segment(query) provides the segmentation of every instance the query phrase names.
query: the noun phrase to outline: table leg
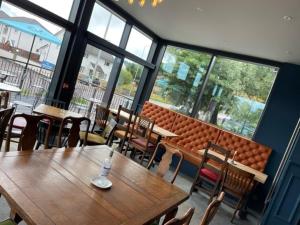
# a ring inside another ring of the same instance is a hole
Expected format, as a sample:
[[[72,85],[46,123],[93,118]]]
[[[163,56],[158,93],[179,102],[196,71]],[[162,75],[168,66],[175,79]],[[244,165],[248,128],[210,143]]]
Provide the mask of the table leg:
[[[15,210],[11,209],[10,216],[10,217],[16,224],[20,223],[23,219],[17,214]]]

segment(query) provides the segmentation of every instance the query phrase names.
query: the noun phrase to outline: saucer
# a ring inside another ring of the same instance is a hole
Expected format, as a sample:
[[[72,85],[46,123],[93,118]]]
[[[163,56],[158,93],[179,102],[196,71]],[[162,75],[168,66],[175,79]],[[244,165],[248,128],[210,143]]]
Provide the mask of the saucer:
[[[91,182],[93,185],[102,189],[107,189],[111,187],[112,186],[112,182],[108,179],[105,177],[94,177],[91,181]]]

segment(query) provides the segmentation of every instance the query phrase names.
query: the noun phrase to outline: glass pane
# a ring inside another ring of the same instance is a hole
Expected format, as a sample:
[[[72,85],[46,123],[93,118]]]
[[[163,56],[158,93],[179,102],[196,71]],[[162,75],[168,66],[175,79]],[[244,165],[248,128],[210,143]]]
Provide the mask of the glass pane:
[[[45,96],[52,78],[56,63],[60,50],[62,41],[65,33],[64,29],[28,12],[14,6],[3,0],[1,7],[0,14],[1,19],[0,22],[0,81],[17,87],[21,89],[21,98],[12,93],[11,102],[20,101],[23,103],[18,105],[17,110],[27,113],[31,113],[31,109],[43,100]],[[24,106],[26,102],[27,107]]]
[[[167,108],[187,114],[191,113],[208,67],[212,55],[210,55],[176,47],[169,46],[166,51],[159,69],[159,71],[150,99],[153,102]]]
[[[138,29],[132,28],[127,45],[126,50],[131,53],[145,60],[147,59],[152,43],[152,39],[149,38],[142,33],[137,30]]]
[[[63,18],[68,20],[69,18],[70,13],[74,0],[49,0],[28,0],[31,2],[39,6],[44,8],[53,13]]]
[[[120,43],[123,32],[125,26],[125,22],[117,16],[113,14],[108,10],[100,5],[96,3],[93,10],[90,22],[88,27],[88,31],[116,45],[119,45]]]
[[[118,80],[113,98],[111,105],[112,108],[118,108],[119,105],[123,105],[125,107],[130,108],[132,104],[141,77],[143,70],[143,66],[142,66],[127,59],[125,59]]]
[[[217,125],[225,129],[241,134],[245,136],[252,137],[265,106],[265,104],[277,73],[277,69],[272,67],[227,59],[227,58],[218,57],[210,75],[205,91],[200,109],[197,116],[198,118]]]
[[[104,95],[114,62],[116,58],[112,55],[104,51],[90,45],[87,45],[83,59],[81,65],[75,89],[71,103],[70,109],[74,111],[85,113],[86,111],[88,116],[92,115],[90,119],[94,118],[94,107],[90,107],[97,104],[93,103],[101,104]]]

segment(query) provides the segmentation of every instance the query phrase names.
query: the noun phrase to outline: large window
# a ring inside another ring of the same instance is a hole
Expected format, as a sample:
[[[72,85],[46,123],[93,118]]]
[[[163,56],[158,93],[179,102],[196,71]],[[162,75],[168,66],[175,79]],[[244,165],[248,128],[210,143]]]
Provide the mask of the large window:
[[[217,57],[215,64],[212,70],[206,88],[205,86],[204,94],[201,99],[201,106],[197,116],[198,118],[217,125],[228,130],[250,137],[252,137],[259,121],[261,115],[264,109],[266,101],[277,73],[277,69],[273,67],[238,61],[221,57]]]
[[[130,34],[128,42],[126,48],[126,50],[135,55],[145,60],[147,59],[152,43],[152,39],[151,39],[139,31],[134,27],[133,27]]]
[[[29,0],[29,1],[46,9],[51,12],[52,12],[65,19],[69,19],[69,17],[72,7],[74,0]]]
[[[119,17],[114,14],[99,4],[95,3],[94,7],[88,28],[88,32],[89,31],[98,36],[116,45],[119,45],[120,43],[123,32],[125,26],[125,22]]]
[[[151,101],[171,109],[187,114],[191,113],[198,94],[199,90],[202,85],[211,57],[210,55],[176,47],[169,46],[166,51],[161,64],[155,85],[150,98]]]
[[[101,103],[103,98],[112,69],[114,63],[116,58],[112,55],[104,51],[90,45],[87,45],[83,59],[81,65],[80,71],[78,75],[77,81],[74,94],[71,103],[71,107],[74,111],[85,112],[89,115],[94,112],[92,108],[89,108],[90,102]]]
[[[142,66],[127,59],[125,59],[120,73],[115,91],[112,102],[112,106],[110,106],[117,109],[118,105],[122,105],[128,108],[132,107],[131,106],[136,93],[143,70],[143,66]]]

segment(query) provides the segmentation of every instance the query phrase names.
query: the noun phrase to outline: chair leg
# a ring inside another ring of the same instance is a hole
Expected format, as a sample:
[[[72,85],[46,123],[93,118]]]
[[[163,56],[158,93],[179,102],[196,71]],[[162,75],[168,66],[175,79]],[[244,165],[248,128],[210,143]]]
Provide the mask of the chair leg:
[[[128,143],[125,150],[124,154],[126,157],[127,153],[129,147],[129,143]]]
[[[36,145],[35,150],[38,150],[41,145],[42,144],[38,141]]]
[[[143,152],[141,159],[140,164],[143,165],[143,163],[145,156],[146,152],[147,151]]]

